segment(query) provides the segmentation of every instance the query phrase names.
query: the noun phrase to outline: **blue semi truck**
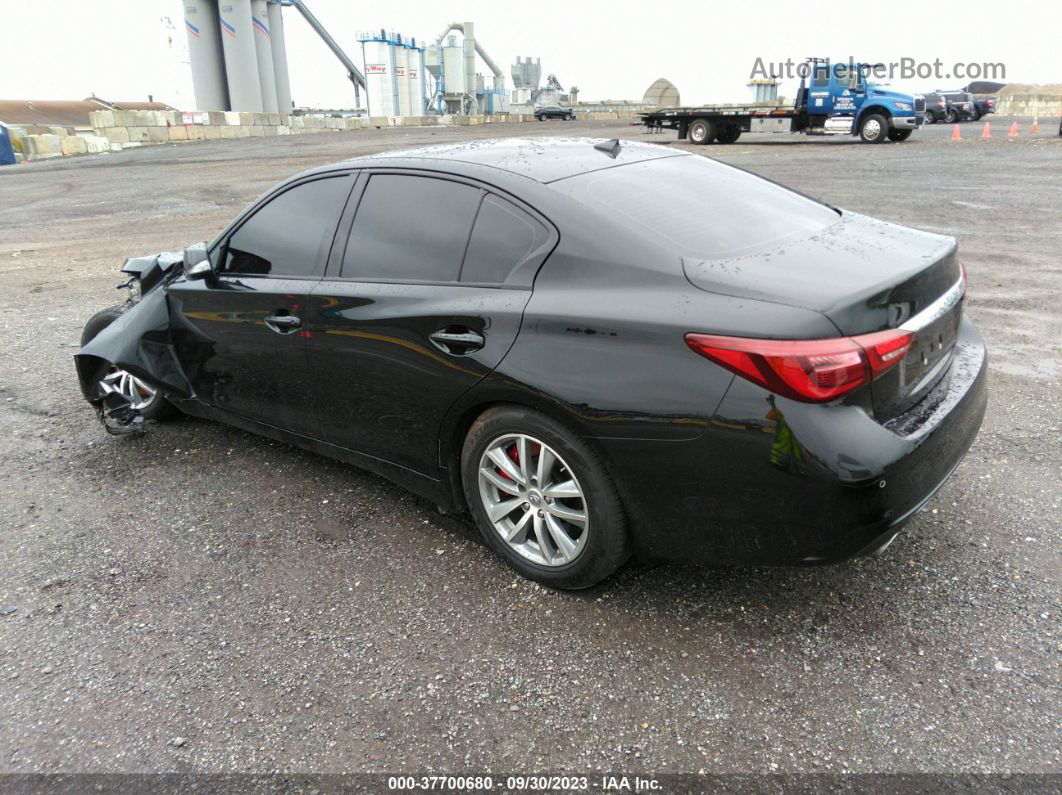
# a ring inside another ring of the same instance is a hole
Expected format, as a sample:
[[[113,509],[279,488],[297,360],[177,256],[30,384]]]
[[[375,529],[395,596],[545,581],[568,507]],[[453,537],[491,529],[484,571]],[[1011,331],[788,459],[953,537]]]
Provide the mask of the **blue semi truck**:
[[[831,64],[828,59],[808,58],[806,77],[802,77],[795,102],[790,106],[767,103],[666,108],[640,114],[644,125],[652,129],[676,129],[680,139],[700,144],[737,142],[742,132],[757,131],[802,133],[810,135],[850,134],[867,143],[880,143],[886,140],[904,142],[923,121],[925,101],[922,96],[897,91],[886,84],[877,82],[870,76],[880,65],[839,62]]]

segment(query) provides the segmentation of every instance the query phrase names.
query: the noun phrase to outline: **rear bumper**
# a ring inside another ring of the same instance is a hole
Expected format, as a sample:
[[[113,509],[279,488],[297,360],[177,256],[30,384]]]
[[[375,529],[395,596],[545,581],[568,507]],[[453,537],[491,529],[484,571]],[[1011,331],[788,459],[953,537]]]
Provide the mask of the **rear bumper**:
[[[853,405],[808,405],[769,396],[764,390],[737,378],[704,435],[687,442],[632,443],[616,440],[606,443],[621,494],[631,495],[626,504],[636,546],[644,556],[677,560],[776,565],[828,563],[875,551],[918,512],[954,471],[977,435],[987,405],[987,354],[977,330],[965,318],[960,329],[957,351],[947,376],[922,402],[889,428],[879,425],[864,409]]]

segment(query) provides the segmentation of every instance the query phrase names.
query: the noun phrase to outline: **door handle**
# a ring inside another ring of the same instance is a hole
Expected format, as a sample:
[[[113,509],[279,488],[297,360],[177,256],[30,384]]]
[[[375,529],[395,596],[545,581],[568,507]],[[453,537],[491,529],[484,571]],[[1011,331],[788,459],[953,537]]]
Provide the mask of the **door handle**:
[[[485,338],[480,334],[465,327],[455,327],[451,326],[434,332],[429,337],[434,345],[444,352],[454,355],[463,355],[482,348],[485,344]]]
[[[297,330],[301,324],[301,320],[297,316],[288,314],[273,314],[264,319],[265,324],[272,330],[278,333],[285,334],[289,334]]]

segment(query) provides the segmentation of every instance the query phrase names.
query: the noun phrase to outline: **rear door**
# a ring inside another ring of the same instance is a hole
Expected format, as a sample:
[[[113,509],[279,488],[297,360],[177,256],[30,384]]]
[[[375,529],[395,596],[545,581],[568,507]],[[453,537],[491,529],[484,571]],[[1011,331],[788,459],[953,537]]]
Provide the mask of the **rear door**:
[[[271,197],[249,215],[214,250],[216,278],[203,280],[179,280],[168,288],[173,336],[181,363],[201,402],[236,415],[307,436],[319,436],[311,400],[311,379],[306,367],[304,327],[307,295],[322,277],[338,221],[354,181],[350,174],[305,179]]]
[[[361,175],[340,230],[326,277],[309,297],[307,359],[314,379],[316,411],[325,441],[433,476],[438,468],[438,432],[443,416],[456,399],[498,365],[516,338],[535,272],[556,242],[556,231],[531,209],[474,182],[424,172],[380,170]]]

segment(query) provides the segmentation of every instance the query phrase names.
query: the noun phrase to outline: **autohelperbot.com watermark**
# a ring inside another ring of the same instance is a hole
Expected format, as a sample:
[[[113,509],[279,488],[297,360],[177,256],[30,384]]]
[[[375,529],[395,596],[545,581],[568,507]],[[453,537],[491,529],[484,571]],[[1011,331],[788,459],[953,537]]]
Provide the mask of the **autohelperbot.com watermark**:
[[[797,61],[791,58],[775,61],[757,57],[750,72],[750,79],[775,79],[782,80],[805,79],[811,76],[816,66],[828,65],[842,78],[858,67],[865,77],[878,80],[975,80],[1006,81],[1006,65],[1002,62],[975,61],[947,63],[938,58],[932,61],[921,61],[907,56],[891,62],[863,63],[851,57],[830,62],[825,59],[810,59]]]

